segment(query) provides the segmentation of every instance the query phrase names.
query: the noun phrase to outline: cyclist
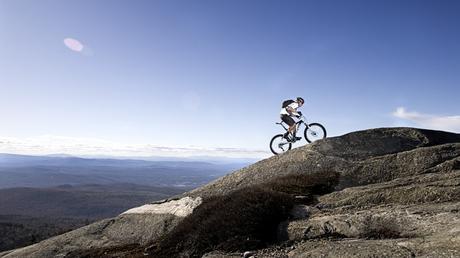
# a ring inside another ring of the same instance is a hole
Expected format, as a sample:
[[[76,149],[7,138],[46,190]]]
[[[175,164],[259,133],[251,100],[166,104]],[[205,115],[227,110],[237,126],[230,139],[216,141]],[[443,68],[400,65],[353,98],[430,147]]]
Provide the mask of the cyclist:
[[[291,139],[296,141],[301,139],[301,137],[296,137],[296,125],[294,120],[291,116],[299,117],[303,114],[299,111],[296,110],[301,107],[304,103],[304,99],[300,97],[296,97],[296,101],[290,100],[283,102],[283,108],[281,109],[280,116],[281,120],[286,123],[289,127],[287,132],[284,134],[284,138],[290,141],[289,134],[292,134],[293,138],[294,139]]]

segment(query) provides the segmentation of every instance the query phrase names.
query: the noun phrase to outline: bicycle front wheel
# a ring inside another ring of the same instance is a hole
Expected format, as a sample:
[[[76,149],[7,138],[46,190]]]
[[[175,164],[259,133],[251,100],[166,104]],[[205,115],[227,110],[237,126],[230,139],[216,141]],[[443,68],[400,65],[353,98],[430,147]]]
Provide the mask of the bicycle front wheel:
[[[270,148],[273,154],[277,155],[285,152],[291,149],[292,147],[292,143],[287,141],[283,136],[283,134],[278,134],[273,137],[270,142]]]
[[[312,123],[311,125],[310,123],[306,129],[305,127],[304,136],[307,141],[307,142],[311,143],[318,140],[326,138],[327,135],[326,130],[321,124],[317,123]]]

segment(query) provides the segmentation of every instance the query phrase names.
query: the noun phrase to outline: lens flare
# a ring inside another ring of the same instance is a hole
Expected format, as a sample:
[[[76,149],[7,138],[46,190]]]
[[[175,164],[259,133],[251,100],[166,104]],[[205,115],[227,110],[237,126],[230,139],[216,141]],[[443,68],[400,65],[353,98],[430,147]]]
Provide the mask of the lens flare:
[[[83,44],[77,40],[72,38],[65,38],[64,40],[64,44],[71,50],[77,52],[82,52],[84,48]]]

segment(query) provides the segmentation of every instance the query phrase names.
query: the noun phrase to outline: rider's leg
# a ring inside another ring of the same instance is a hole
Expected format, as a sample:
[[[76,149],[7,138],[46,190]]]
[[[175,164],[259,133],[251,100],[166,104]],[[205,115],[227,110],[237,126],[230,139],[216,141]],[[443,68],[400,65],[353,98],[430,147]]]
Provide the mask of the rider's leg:
[[[284,139],[285,138],[289,140],[288,134],[289,136],[290,132],[292,135],[292,131],[295,127],[295,122],[290,116],[286,115],[282,115],[281,117],[282,121],[286,123],[289,127],[287,131],[284,135]]]
[[[283,137],[289,141],[293,139],[294,139],[295,136],[294,136],[295,124],[290,126],[289,127],[287,131],[284,135]],[[289,136],[290,135],[292,136]]]
[[[292,134],[294,137],[295,135],[295,133],[296,125],[294,124],[290,126],[288,130],[288,132]]]
[[[295,123],[293,126],[289,128],[291,132],[293,139],[298,140],[302,139],[300,138],[302,137],[298,137],[296,136],[297,126]]]
[[[284,138],[289,139],[289,134],[291,134],[291,128],[289,127],[285,134],[283,136]]]

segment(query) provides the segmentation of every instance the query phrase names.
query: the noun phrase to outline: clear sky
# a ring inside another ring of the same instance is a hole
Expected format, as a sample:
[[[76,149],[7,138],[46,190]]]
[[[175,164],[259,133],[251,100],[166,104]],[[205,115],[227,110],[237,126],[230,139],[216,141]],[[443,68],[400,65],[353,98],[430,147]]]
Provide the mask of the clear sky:
[[[158,155],[163,150],[183,150],[189,155],[202,153],[197,150],[219,151],[220,155],[237,156],[241,154],[256,156],[267,155],[269,139],[281,130],[274,123],[278,121],[281,101],[301,95],[307,102],[301,110],[310,120],[324,124],[331,136],[374,127],[411,126],[460,132],[460,1],[386,0],[340,1],[270,1],[266,0],[176,1],[81,0],[77,1],[53,0],[0,0],[0,152],[85,153],[84,148],[91,145],[102,153],[110,149],[141,148],[144,154],[154,147]]]

